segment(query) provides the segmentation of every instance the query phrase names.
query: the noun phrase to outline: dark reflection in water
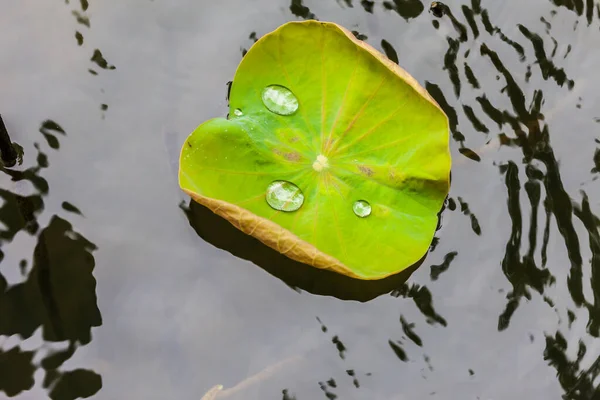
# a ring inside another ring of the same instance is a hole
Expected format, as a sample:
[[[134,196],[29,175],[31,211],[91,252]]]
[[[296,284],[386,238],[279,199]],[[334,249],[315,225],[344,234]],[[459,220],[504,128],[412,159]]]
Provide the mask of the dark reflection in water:
[[[506,329],[522,297],[532,299],[528,289],[531,288],[543,295],[544,287],[554,283],[554,278],[546,268],[544,261],[541,269],[536,266],[534,255],[537,241],[537,220],[540,197],[540,187],[537,181],[528,181],[525,185],[528,198],[532,207],[529,236],[529,248],[526,255],[521,257],[520,253],[522,232],[522,216],[520,206],[520,193],[521,187],[518,176],[518,168],[513,162],[509,162],[500,168],[505,174],[508,193],[508,205],[512,226],[511,236],[506,246],[506,251],[502,266],[503,272],[513,286],[513,290],[509,295],[505,311],[500,317],[498,325],[499,330]],[[547,248],[547,236],[542,247]]]
[[[252,44],[257,42],[259,38],[257,36],[256,32],[251,32],[249,36],[248,35],[248,39],[252,40]],[[243,48],[241,50],[242,53],[242,57],[245,56],[248,50],[249,49]],[[230,83],[228,83],[227,100],[229,100],[229,96],[230,90],[231,88]]]
[[[48,182],[40,175],[42,170],[49,167],[48,157],[36,142],[37,156],[36,165],[23,170],[0,168],[1,172],[17,183],[29,182],[34,193],[26,196],[0,188],[1,199],[0,220],[5,228],[0,231],[0,262],[4,257],[3,251],[10,251],[10,243],[21,231],[34,236],[37,242],[32,252],[32,264],[29,269],[27,259],[20,260],[19,268],[24,281],[10,285],[3,274],[15,266],[3,264],[0,270],[0,336],[18,335],[23,339],[31,338],[38,330],[44,343],[37,350],[25,351],[18,345],[10,349],[0,349],[0,390],[10,397],[32,388],[34,384],[34,373],[38,368],[44,371],[43,387],[48,390],[50,398],[57,400],[69,400],[81,397],[88,397],[99,391],[102,385],[101,377],[93,371],[85,369],[62,370],[61,366],[72,357],[78,347],[91,342],[91,328],[103,324],[97,304],[95,290],[96,282],[92,274],[95,262],[92,252],[96,250],[96,246],[74,230],[71,223],[59,215],[53,215],[45,228],[40,227],[38,218],[44,209],[44,198],[49,192]],[[55,121],[47,120],[41,124],[40,131],[51,148],[56,149],[60,147],[57,133],[65,136],[65,131]],[[65,211],[81,215],[79,208],[66,201],[61,205]]]
[[[54,215],[48,226],[41,231],[33,255],[33,267],[27,273],[28,279],[23,283],[8,287],[4,279],[0,285],[4,290],[1,302],[3,311],[0,323],[0,333],[6,335],[19,334],[24,337],[30,337],[38,327],[42,327],[44,340],[57,342],[70,340],[85,344],[91,340],[91,327],[101,325],[100,314],[96,306],[95,289],[95,281],[91,273],[93,269],[93,259],[91,252],[96,249],[94,245],[72,230],[71,223]]]
[[[351,383],[355,389],[360,389],[360,383],[358,379],[357,374],[354,369],[346,369],[345,373],[351,380],[340,380],[336,381],[333,377],[326,380],[317,382],[320,388],[328,399],[334,399],[339,396],[332,390],[339,386]],[[345,355],[348,350],[337,334],[334,334],[331,339],[331,343],[334,345],[339,357],[345,364],[347,361]],[[329,334],[329,329],[318,316],[317,320],[321,326],[321,331],[325,334]],[[367,377],[371,376],[370,372],[363,375]]]
[[[48,120],[43,122],[40,128],[40,134],[41,132],[48,144],[52,149],[59,149],[60,146],[57,134],[66,135],[65,131],[60,125],[53,121]],[[47,168],[47,165],[41,167]]]
[[[597,148],[595,151],[593,159],[593,161],[594,166],[591,170],[592,173],[600,173],[600,148]],[[600,143],[600,141],[597,142]]]
[[[72,13],[78,23],[88,28],[90,28],[90,21],[89,17],[82,13],[77,10],[73,10]],[[83,40],[83,36],[81,35],[82,36],[82,40]]]
[[[297,398],[293,395],[289,394],[289,393],[288,389],[284,389],[282,392],[282,396],[283,394],[282,400],[297,400]]]
[[[316,15],[312,13],[309,8],[304,5],[302,0],[292,0],[289,8],[292,14],[300,18],[307,19],[316,19]]]
[[[580,340],[578,344],[578,348],[577,355],[575,360],[570,360],[566,354],[568,349],[567,340],[559,331],[554,336],[546,335],[546,347],[544,353],[544,359],[558,371],[557,377],[561,385],[565,390],[565,395],[562,397],[566,399],[596,400],[600,394],[600,389],[593,383],[600,374],[600,359],[596,359],[593,363],[591,367],[586,370],[581,369],[580,364],[587,352],[587,346]]]
[[[374,1],[368,0],[359,0],[361,1],[357,1],[363,9],[365,11],[372,14],[375,3]],[[354,3],[353,0],[337,0],[338,4],[343,4],[350,8],[354,7]]]
[[[381,46],[385,53],[387,57],[391,60],[396,63],[398,63],[398,56],[396,51],[392,45],[387,41],[384,39],[382,39],[381,44]],[[360,39],[362,40],[366,40],[366,38],[364,39]]]
[[[0,389],[9,397],[15,396],[23,391],[30,389],[34,384],[34,376],[35,368],[32,363],[35,352],[23,351],[20,348],[16,347],[8,351],[0,350],[0,371],[3,371],[0,375]]]
[[[551,144],[549,126],[543,114],[544,94],[541,89],[535,89],[530,96],[519,85],[510,70],[497,53],[494,45],[484,42],[479,46],[480,55],[490,61],[493,68],[504,80],[505,85],[500,91],[510,103],[510,108],[505,109],[492,103],[484,93],[475,99],[479,104],[463,105],[463,109],[474,130],[487,135],[496,129],[504,131],[495,135],[498,145],[521,149],[523,157],[522,162],[507,161],[498,166],[504,176],[507,193],[507,205],[512,227],[501,266],[505,276],[512,286],[512,290],[507,294],[505,310],[499,315],[498,330],[506,330],[523,299],[531,300],[533,290],[543,296],[545,289],[557,283],[554,274],[546,267],[550,225],[555,223],[564,243],[570,263],[570,271],[566,284],[576,307],[586,307],[589,313],[587,332],[596,339],[600,333],[600,279],[598,275],[600,254],[599,219],[591,212],[586,194],[579,195],[580,201],[573,199],[565,189],[558,162]],[[529,43],[520,44],[514,39],[509,39],[499,28],[492,25],[489,15],[476,0],[470,10],[466,5],[462,8],[473,36],[478,37],[477,22],[479,18],[489,35],[496,35],[516,52],[522,62],[527,61],[526,50],[532,49],[536,60],[530,65],[537,66],[543,81],[553,80],[560,88],[566,83],[567,90],[574,89],[575,83],[562,68],[558,68],[552,60],[556,52],[556,39],[552,38],[555,50],[548,56],[543,37],[522,25],[518,25],[518,30]],[[585,345],[580,339],[577,360],[571,361],[567,355],[567,342],[558,330],[554,335],[547,335],[544,357],[557,371],[558,377],[568,399],[591,399],[600,394],[599,389],[592,384],[600,372],[598,360],[588,370],[581,370],[579,363],[587,351]],[[457,53],[465,39],[464,31],[452,20],[458,38],[448,38],[449,48],[445,61],[456,97],[460,97],[460,83]],[[462,145],[466,137],[458,130],[457,113],[437,85],[429,83],[427,87],[449,115],[454,139]],[[583,260],[579,235],[575,226],[575,218],[581,221],[587,232],[592,258],[589,264]],[[580,14],[594,6],[590,1],[585,8],[582,2],[554,2]],[[590,285],[593,293],[591,301],[583,294],[584,267],[590,267]],[[466,79],[475,90],[481,87],[472,69],[464,61]],[[529,221],[524,221],[522,205],[529,204]],[[494,129],[482,122],[487,118],[498,125]],[[528,222],[529,227],[526,238],[522,229]],[[575,314],[569,310],[570,323],[575,319]],[[537,221],[541,210],[546,219]],[[527,82],[533,73],[529,65]],[[553,308],[553,302],[545,296],[546,302]],[[546,20],[547,35],[551,26]],[[586,13],[589,23],[592,13]],[[536,260],[536,253],[541,261],[540,265]]]
[[[390,294],[394,297],[408,298],[412,299],[417,307],[426,318],[427,323],[432,324],[436,323],[446,327],[447,323],[446,320],[436,312],[433,306],[433,301],[431,293],[427,287],[416,284],[408,285],[410,284],[406,284],[394,291]]]
[[[360,40],[364,40],[363,41],[368,39],[369,38],[365,35],[356,30],[353,30],[352,32],[355,37]]]
[[[107,70],[113,70],[117,68],[113,65],[109,64],[107,60],[104,57],[102,53],[99,49],[95,49],[93,54],[90,60],[96,64],[101,68]]]
[[[462,214],[468,217],[469,217],[471,224],[471,228],[476,235],[481,236],[482,232],[479,222],[475,214],[474,215],[470,209],[469,210],[469,205],[459,196],[458,195],[457,199],[460,205],[460,210]]]
[[[87,30],[91,28],[90,16],[88,12],[90,7],[88,0],[81,0],[78,2],[72,2],[68,0],[64,2],[71,10],[71,12],[77,23],[82,26],[77,28]],[[116,66],[109,63],[100,49],[96,48],[93,51],[88,61],[92,63],[97,67],[103,70],[110,71],[115,70]],[[84,35],[80,30],[76,29],[74,35],[78,47],[82,47],[84,44]],[[102,103],[100,106],[102,120],[105,119],[108,108],[108,104]],[[88,73],[94,76],[98,76],[99,72],[93,68],[87,68]],[[103,88],[100,92],[104,93]]]
[[[599,19],[600,17],[600,4],[591,0],[572,0],[551,0],[552,3],[558,6],[566,7],[568,9],[574,12],[578,15],[582,17],[584,14],[589,26],[594,18],[594,8]]]
[[[17,162],[18,156],[17,147],[13,144],[9,134],[0,114],[0,163],[8,167],[13,167]]]
[[[181,207],[193,228],[200,237],[215,246],[231,253],[236,256],[250,261],[259,266],[272,275],[284,281],[287,285],[296,290],[301,289],[314,294],[335,296],[340,299],[348,300],[367,301],[401,287],[414,271],[419,267],[423,260],[398,274],[381,280],[369,281],[356,280],[336,273],[316,268],[290,259],[267,246],[251,236],[245,234],[234,227],[231,223],[217,215],[207,208],[191,200],[188,205],[182,204]]]
[[[438,265],[432,265],[430,268],[430,276],[433,281],[437,280],[441,274],[448,270],[451,264],[454,260],[458,254],[458,252],[454,251],[453,252],[447,253],[442,264]]]
[[[440,2],[435,1],[431,3],[430,7],[430,11],[435,17],[440,18],[444,16],[448,10],[448,7],[444,4]]]
[[[424,6],[421,0],[394,0],[392,1],[384,1],[383,6],[385,9],[392,10],[399,14],[403,18],[407,20],[418,17],[424,10]]]

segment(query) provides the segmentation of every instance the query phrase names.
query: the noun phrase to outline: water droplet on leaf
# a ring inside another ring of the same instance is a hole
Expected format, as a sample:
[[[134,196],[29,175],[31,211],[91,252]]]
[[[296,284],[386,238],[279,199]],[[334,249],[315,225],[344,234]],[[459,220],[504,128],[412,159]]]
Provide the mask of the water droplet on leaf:
[[[243,112],[239,109],[235,109],[233,112],[233,113],[236,117],[237,115],[238,117],[243,115]]]
[[[298,210],[302,205],[304,201],[304,195],[300,188],[291,182],[285,181],[275,181],[268,185],[266,196],[266,202],[274,209],[289,212]]]
[[[353,210],[355,214],[359,217],[363,218],[368,217],[371,213],[372,209],[370,204],[367,201],[363,200],[357,200],[353,205]]]
[[[268,85],[262,92],[262,100],[265,106],[272,112],[281,115],[290,115],[294,113],[298,110],[299,104],[295,95],[286,87],[279,85]]]

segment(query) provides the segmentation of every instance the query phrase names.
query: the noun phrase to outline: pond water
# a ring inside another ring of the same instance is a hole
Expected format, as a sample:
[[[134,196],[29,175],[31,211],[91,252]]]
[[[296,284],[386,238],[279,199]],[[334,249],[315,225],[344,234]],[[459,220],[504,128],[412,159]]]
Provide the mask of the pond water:
[[[21,0],[0,4],[0,113],[14,142],[24,149],[22,165],[0,170],[0,396],[21,399],[199,399],[215,385],[224,385],[216,399],[600,399],[600,185],[596,180],[600,174],[600,5],[594,0],[452,0],[441,19],[429,11],[430,3],[419,0],[272,0],[174,1]],[[227,113],[227,87],[241,58],[254,41],[286,21],[310,18],[338,22],[398,62],[431,92],[449,115],[452,127],[452,188],[431,253],[414,273],[364,285],[288,261],[195,204],[179,190],[176,177],[179,147],[198,123]]]

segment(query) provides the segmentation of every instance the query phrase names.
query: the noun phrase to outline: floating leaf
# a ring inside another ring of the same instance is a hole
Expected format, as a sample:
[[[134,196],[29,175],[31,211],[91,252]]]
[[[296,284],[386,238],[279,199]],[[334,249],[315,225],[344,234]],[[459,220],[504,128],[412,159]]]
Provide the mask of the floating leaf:
[[[352,33],[333,23],[307,21],[288,23],[261,38],[241,61],[231,87],[229,119],[215,118],[200,125],[186,140],[181,153],[179,178],[182,189],[194,199],[228,220],[237,228],[291,258],[316,267],[329,269],[355,278],[378,279],[394,274],[412,265],[424,256],[432,240],[438,221],[437,217],[448,191],[450,165],[448,120],[437,104],[411,76],[372,47],[356,39]],[[267,200],[277,182],[288,182],[298,188],[282,194],[275,208]]]

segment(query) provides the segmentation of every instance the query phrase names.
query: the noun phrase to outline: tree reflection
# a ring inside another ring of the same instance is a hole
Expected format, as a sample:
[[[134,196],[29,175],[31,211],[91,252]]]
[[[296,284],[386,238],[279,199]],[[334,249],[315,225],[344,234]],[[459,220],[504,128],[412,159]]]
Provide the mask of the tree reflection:
[[[330,378],[325,381],[319,381],[318,384],[320,388],[323,392],[326,398],[330,399],[334,399],[338,397],[333,391],[338,385],[334,378]],[[346,362],[345,357],[346,347],[337,334],[332,337],[331,342],[335,347],[341,360]],[[352,385],[357,389],[361,387],[356,373],[354,369],[345,370],[346,375],[352,379]],[[317,320],[321,326],[321,330],[324,334],[329,332],[328,328],[318,316]],[[370,376],[370,373],[366,373],[365,376]]]
[[[592,173],[600,173],[600,148],[597,148],[595,151],[594,155],[593,160],[594,167],[591,170]]]
[[[550,37],[555,46],[550,56],[546,53],[543,36],[519,24],[518,31],[531,43],[523,45],[505,35],[500,28],[493,26],[487,10],[481,8],[479,1],[473,0],[472,7],[462,6],[463,12],[474,37],[478,37],[477,20],[481,22],[490,36],[479,48],[481,56],[489,60],[494,71],[504,79],[505,84],[500,93],[509,101],[511,108],[496,107],[485,93],[476,98],[478,105],[463,105],[466,120],[470,122],[474,132],[488,134],[494,130],[483,122],[488,119],[505,131],[496,135],[499,145],[521,149],[523,157],[522,162],[507,161],[498,166],[505,179],[508,212],[512,226],[502,262],[502,271],[513,288],[507,295],[507,305],[499,317],[498,330],[507,328],[522,299],[532,299],[531,291],[544,295],[545,289],[556,282],[555,276],[547,267],[547,252],[551,223],[556,224],[565,246],[570,265],[567,286],[575,306],[588,308],[589,316],[587,331],[592,337],[600,336],[600,278],[598,274],[600,254],[599,218],[592,213],[587,196],[583,192],[581,204],[570,196],[564,187],[557,158],[551,145],[550,128],[543,115],[544,95],[541,89],[524,91],[494,48],[493,36],[497,37],[516,52],[521,62],[527,61],[526,53],[532,50],[535,58],[531,65],[537,65],[542,80],[555,82],[559,88],[565,85],[567,90],[573,89],[575,83],[562,68],[557,68],[552,60],[556,53],[557,41]],[[600,393],[593,383],[600,373],[598,360],[586,371],[579,365],[586,352],[585,344],[580,340],[577,358],[572,361],[567,355],[567,342],[558,330],[554,335],[547,335],[544,357],[557,371],[559,379],[568,399],[595,399]],[[461,78],[459,74],[459,47],[467,39],[453,20],[457,38],[448,38],[449,48],[445,63],[456,98],[460,96]],[[458,129],[458,115],[437,85],[428,84],[428,88],[449,116],[454,139],[462,145],[465,137]],[[580,239],[575,228],[574,218],[579,219],[587,231],[590,249],[593,255],[589,264],[583,261]],[[552,1],[556,4],[568,8],[582,15],[585,11],[589,23],[591,19],[588,12],[593,6],[590,1],[585,7],[582,2]],[[466,61],[469,51],[464,54],[465,77],[473,88],[485,90]],[[583,291],[584,268],[589,266],[593,299],[589,301]],[[524,221],[522,206],[524,197],[530,208],[529,222]],[[526,79],[528,83],[534,71],[528,65]],[[548,36],[551,24],[543,18]],[[527,222],[529,226],[526,238],[523,233],[523,227]],[[544,221],[537,221],[541,210],[545,216]],[[575,314],[569,310],[570,324],[575,318]],[[526,180],[523,184],[519,172],[524,172]],[[536,253],[542,261],[540,266],[536,260]],[[543,297],[550,305],[554,304],[549,298]],[[539,240],[538,232],[544,232]]]
[[[388,10],[392,10],[399,14],[403,18],[407,20],[418,17],[424,10],[424,4],[419,0],[395,0],[391,1],[383,1],[383,7]]]
[[[305,19],[316,19],[316,15],[312,13],[310,9],[306,6],[304,5],[302,0],[291,0],[291,3],[289,8],[292,14],[300,18]]]
[[[43,346],[33,351],[22,351],[19,345],[9,350],[0,350],[0,390],[10,397],[32,388],[34,384],[33,374],[40,367],[45,373],[43,387],[48,389],[50,398],[58,400],[67,400],[94,395],[101,387],[101,376],[90,370],[78,369],[70,371],[60,370],[63,363],[72,357],[78,346],[91,342],[91,329],[102,324],[100,312],[97,306],[93,273],[95,262],[92,254],[96,246],[74,230],[71,223],[59,215],[53,215],[47,225],[40,229],[38,218],[44,209],[44,199],[49,190],[47,181],[40,175],[41,171],[49,166],[48,158],[35,144],[38,151],[36,165],[24,170],[0,169],[7,176],[14,182],[28,181],[33,188],[34,194],[25,196],[6,189],[0,189],[1,198],[0,219],[4,227],[0,234],[0,260],[3,254],[1,250],[10,251],[10,242],[21,232],[37,237],[37,243],[32,253],[32,265],[30,271],[26,270],[26,260],[22,261],[20,267],[26,278],[23,282],[9,285],[0,268],[0,337],[18,335],[23,339],[27,339],[40,329],[44,342],[67,343],[66,350],[50,352]],[[54,133],[66,134],[59,125],[52,121],[44,121],[40,129],[51,148],[59,149],[59,139]],[[63,202],[63,210],[80,215],[79,208],[68,202]]]
[[[551,0],[551,2],[557,6],[564,7],[574,12],[579,16],[585,15],[588,25],[592,23],[594,16],[594,10],[600,18],[600,4],[591,0],[582,0]]]
[[[0,371],[3,371],[0,375],[0,390],[5,392],[8,397],[12,397],[24,391],[31,389],[34,384],[34,376],[35,368],[32,362],[35,353],[31,352],[23,351],[17,347],[7,351],[0,350]]]
[[[81,47],[84,45],[84,33],[81,31],[88,31],[91,27],[90,13],[89,12],[90,4],[88,0],[79,0],[79,2],[71,2],[70,0],[66,0],[65,3],[71,9],[71,13],[79,26],[74,33],[74,37],[78,46]],[[88,62],[95,64],[95,66],[103,70],[108,71],[117,69],[114,65],[110,64],[100,49],[96,48],[91,54]],[[108,108],[108,104],[102,102],[99,107],[101,111],[101,118],[105,119]],[[89,68],[86,70],[93,76],[98,76],[99,72],[95,69]],[[105,89],[100,89],[103,94]]]

